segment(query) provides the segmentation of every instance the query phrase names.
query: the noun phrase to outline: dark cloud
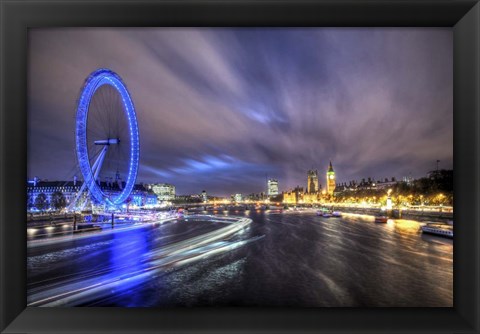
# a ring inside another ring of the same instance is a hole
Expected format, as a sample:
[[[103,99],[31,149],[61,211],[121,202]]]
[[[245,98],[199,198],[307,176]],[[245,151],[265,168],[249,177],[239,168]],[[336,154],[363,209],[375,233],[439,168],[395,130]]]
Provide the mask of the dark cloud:
[[[222,195],[238,192],[246,193],[265,191],[265,175],[278,178],[282,190],[306,183],[306,169],[315,168],[323,174],[331,158],[337,173],[338,182],[371,177],[378,179],[388,177],[421,176],[435,167],[435,160],[441,160],[441,167],[451,168],[453,156],[453,96],[452,29],[377,28],[269,29],[189,29],[185,28],[133,29],[32,29],[29,33],[28,109],[29,113],[29,175],[52,180],[70,178],[77,174],[74,137],[76,102],[85,78],[97,68],[106,67],[118,73],[127,85],[136,107],[140,130],[141,156],[138,182],[168,182],[177,185],[178,193],[197,193],[204,189],[211,193]]]

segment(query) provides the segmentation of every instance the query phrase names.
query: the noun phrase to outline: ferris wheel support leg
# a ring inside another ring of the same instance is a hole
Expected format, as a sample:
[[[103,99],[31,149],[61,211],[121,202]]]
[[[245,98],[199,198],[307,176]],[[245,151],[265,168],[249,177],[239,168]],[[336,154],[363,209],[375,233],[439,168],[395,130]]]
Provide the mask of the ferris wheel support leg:
[[[85,190],[86,185],[85,181],[82,185],[75,198],[70,204],[68,208],[68,211],[71,211],[75,206],[84,190]]]
[[[97,178],[102,166],[106,153],[108,149],[108,145],[106,145],[102,150],[102,151],[97,159],[97,160],[92,168],[92,172],[95,169],[94,174],[93,182],[96,182]]]
[[[99,156],[96,160],[92,167],[92,172],[94,173],[93,182],[95,182],[97,178],[104,160],[106,153],[108,149],[108,146],[104,146]],[[69,209],[70,211],[75,206],[81,196],[87,185],[87,182],[84,182],[82,185],[73,202],[70,204]],[[86,202],[85,201],[80,209],[81,209],[82,211],[85,206]]]

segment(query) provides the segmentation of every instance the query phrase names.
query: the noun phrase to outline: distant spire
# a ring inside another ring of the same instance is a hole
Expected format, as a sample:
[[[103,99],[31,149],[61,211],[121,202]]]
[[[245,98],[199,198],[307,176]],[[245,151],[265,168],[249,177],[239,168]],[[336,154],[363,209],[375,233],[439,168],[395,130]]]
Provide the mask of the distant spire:
[[[332,163],[330,160],[328,172],[334,172],[332,164]]]

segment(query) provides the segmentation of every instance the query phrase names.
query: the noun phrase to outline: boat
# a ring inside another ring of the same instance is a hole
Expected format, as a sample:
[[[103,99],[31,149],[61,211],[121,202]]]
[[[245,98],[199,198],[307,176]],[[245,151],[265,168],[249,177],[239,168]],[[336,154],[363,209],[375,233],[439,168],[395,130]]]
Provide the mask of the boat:
[[[426,222],[421,228],[422,233],[430,234],[440,236],[442,237],[453,238],[453,226],[449,224],[430,222]]]
[[[342,216],[341,212],[337,211],[333,211],[332,214],[333,217],[342,217]]]
[[[378,223],[387,223],[388,219],[388,217],[386,216],[375,216],[375,222]]]
[[[325,209],[321,209],[316,212],[316,215],[319,216],[328,218],[333,216],[333,215],[330,210]]]

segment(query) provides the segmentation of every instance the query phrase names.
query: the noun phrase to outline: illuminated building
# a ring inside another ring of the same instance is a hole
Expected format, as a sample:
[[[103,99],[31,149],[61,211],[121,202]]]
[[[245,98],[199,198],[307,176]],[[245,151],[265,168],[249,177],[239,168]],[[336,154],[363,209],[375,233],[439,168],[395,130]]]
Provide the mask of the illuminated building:
[[[160,184],[155,184],[149,185],[149,188],[156,194],[159,201],[171,201],[175,199],[175,186],[170,184],[164,183],[158,183]]]
[[[404,176],[403,178],[403,182],[405,182],[405,183],[410,185],[411,184],[412,184],[414,180],[412,176],[410,175],[408,176]]]
[[[335,173],[330,160],[330,162],[329,167],[326,174],[327,182],[327,188],[326,190],[328,195],[333,195],[336,185],[336,178]]]
[[[131,202],[132,204],[140,207],[145,206],[156,206],[158,203],[158,198],[157,196],[152,190],[148,189],[149,187],[145,185],[141,184],[136,184],[133,189],[130,198],[131,196]]]
[[[268,179],[267,186],[268,197],[269,196],[275,196],[279,194],[278,185],[278,180],[272,179]]]
[[[45,210],[51,208],[52,195],[55,193],[60,193],[64,196],[67,207],[76,197],[82,186],[83,182],[81,181],[77,181],[77,177],[74,177],[73,181],[42,181],[37,178],[31,181],[27,181],[27,208],[35,210],[36,197],[43,193],[46,198],[47,207],[42,210]],[[157,196],[150,191],[142,184],[136,184],[133,188],[130,197],[134,205],[140,206],[157,204]],[[115,182],[106,181],[104,182],[98,182],[100,188],[105,194],[109,195],[117,194],[121,191],[121,187]],[[88,194],[86,191],[81,199],[90,202]]]
[[[308,193],[308,192],[303,194],[303,203],[307,204],[307,203],[311,204],[318,203],[320,200],[321,195],[320,192],[312,193]]]
[[[374,185],[376,189],[385,189],[390,188],[396,185],[399,182],[397,182],[395,177],[392,177],[390,180],[387,178],[384,179],[384,181],[377,181]]]
[[[242,194],[235,194],[234,197],[235,202],[241,202],[242,200]]]
[[[201,195],[202,200],[205,204],[208,200],[207,194],[205,190],[203,190],[201,194]]]
[[[307,174],[307,193],[311,194],[313,193],[317,193],[319,190],[318,175],[318,171],[316,170],[309,170]]]
[[[203,202],[201,196],[198,194],[192,194],[188,195],[177,195],[175,198],[176,203],[199,203]]]
[[[264,197],[262,193],[252,193],[247,196],[247,198],[251,201],[260,201],[264,199]]]
[[[311,203],[309,204],[317,203],[319,202],[321,195],[320,191],[321,185],[319,185],[318,176],[318,171],[316,170],[309,170],[307,173],[307,189],[306,193],[303,194],[303,203]]]
[[[288,204],[298,204],[303,203],[304,191],[302,187],[297,186],[297,187],[292,190],[283,193],[283,203]]]
[[[346,192],[353,192],[365,190],[379,190],[392,188],[398,184],[395,177],[393,177],[390,179],[386,178],[383,180],[379,180],[375,181],[373,178],[369,177],[367,179],[363,178],[359,181],[353,180],[348,182],[337,183],[334,191],[334,195],[339,195]]]
[[[70,181],[40,181],[36,176],[33,181],[28,181],[27,186],[27,208],[30,209],[35,207],[35,202],[38,195],[45,194],[49,209],[51,200],[53,194],[58,192],[62,193],[65,198],[67,205],[73,200],[74,200],[77,194],[81,187],[83,182],[78,182],[75,177],[74,182]]]

